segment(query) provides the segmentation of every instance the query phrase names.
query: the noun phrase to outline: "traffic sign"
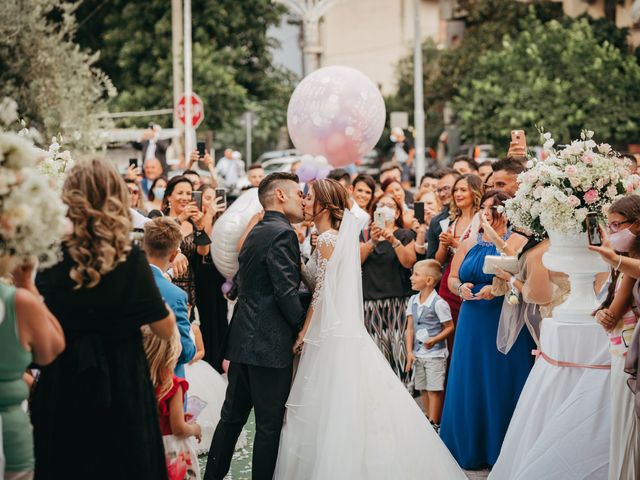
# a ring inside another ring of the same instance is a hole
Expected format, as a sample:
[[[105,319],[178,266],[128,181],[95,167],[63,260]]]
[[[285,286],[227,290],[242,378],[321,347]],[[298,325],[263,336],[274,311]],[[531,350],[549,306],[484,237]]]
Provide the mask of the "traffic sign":
[[[191,94],[192,116],[192,124],[193,128],[197,128],[201,123],[204,118],[204,106],[202,101],[199,96],[194,93]],[[184,94],[177,103],[176,108],[178,118],[183,125],[186,125],[185,114],[186,97]]]

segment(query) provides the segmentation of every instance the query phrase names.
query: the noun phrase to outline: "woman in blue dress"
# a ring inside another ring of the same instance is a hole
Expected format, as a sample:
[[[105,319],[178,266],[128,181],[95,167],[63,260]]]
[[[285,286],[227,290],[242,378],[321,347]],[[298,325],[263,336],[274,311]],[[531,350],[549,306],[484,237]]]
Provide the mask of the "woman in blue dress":
[[[518,338],[507,355],[500,353],[496,345],[496,336],[504,297],[496,297],[491,293],[493,275],[483,274],[483,266],[486,255],[497,255],[502,252],[513,256],[524,244],[527,239],[508,230],[503,204],[509,197],[507,193],[491,190],[483,196],[480,213],[487,220],[482,222],[486,226],[478,235],[464,241],[454,256],[448,284],[450,289],[463,299],[450,366],[440,434],[444,442],[458,462],[464,469],[478,469],[493,465],[496,461],[514,409],[533,363],[531,352],[535,345],[527,329],[522,329]]]

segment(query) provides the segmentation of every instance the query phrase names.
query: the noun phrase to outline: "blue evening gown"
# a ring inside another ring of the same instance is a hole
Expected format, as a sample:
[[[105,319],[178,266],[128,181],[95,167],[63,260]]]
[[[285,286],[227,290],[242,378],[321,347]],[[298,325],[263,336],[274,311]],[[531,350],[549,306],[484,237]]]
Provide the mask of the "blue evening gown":
[[[460,465],[467,469],[477,469],[495,464],[499,455],[502,443],[521,392],[534,361],[531,351],[536,346],[527,328],[523,328],[517,340],[507,355],[500,353],[496,345],[497,330],[504,297],[497,297],[492,300],[482,300],[464,301],[461,307],[451,360],[440,432],[442,439]],[[478,243],[468,252],[459,269],[459,278],[464,283],[469,282],[474,284],[473,293],[477,292],[483,287],[492,283],[493,276],[482,272],[485,255],[498,255],[494,243],[483,242],[479,233]]]

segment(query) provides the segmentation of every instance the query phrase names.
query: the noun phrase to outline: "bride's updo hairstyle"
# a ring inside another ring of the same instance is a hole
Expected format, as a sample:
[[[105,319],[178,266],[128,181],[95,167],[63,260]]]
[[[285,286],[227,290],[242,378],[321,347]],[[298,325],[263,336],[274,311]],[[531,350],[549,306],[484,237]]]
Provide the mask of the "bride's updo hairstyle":
[[[78,162],[70,171],[65,182],[62,197],[68,208],[68,217],[72,224],[72,231],[66,238],[64,243],[75,265],[71,268],[70,277],[76,284],[75,289],[96,287],[103,276],[115,269],[117,265],[125,261],[131,248],[130,234],[132,227],[128,203],[128,189],[116,170],[106,159],[93,159]]]
[[[329,212],[332,229],[338,230],[344,214],[344,210],[349,208],[348,191],[338,182],[331,179],[322,179],[313,182],[312,186],[315,197],[315,202],[313,208],[314,212],[319,212],[326,209]]]

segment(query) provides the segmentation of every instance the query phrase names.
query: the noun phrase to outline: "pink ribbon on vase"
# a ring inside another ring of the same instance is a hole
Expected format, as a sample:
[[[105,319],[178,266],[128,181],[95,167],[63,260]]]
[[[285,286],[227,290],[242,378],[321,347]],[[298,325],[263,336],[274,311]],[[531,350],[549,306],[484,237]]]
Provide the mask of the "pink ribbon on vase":
[[[556,360],[550,357],[540,350],[532,350],[532,355],[536,356],[536,361],[541,357],[550,364],[559,367],[582,368],[592,369],[607,370],[611,368],[610,364],[595,365],[569,362],[561,361]]]

